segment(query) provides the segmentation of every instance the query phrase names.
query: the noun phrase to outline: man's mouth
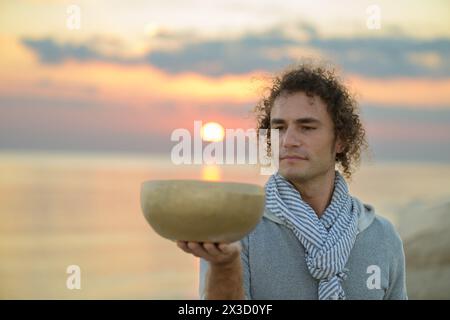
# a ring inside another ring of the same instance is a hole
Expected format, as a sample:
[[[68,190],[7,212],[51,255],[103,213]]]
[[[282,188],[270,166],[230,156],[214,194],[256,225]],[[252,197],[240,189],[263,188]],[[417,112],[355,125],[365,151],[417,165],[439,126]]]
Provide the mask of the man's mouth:
[[[298,156],[284,156],[280,157],[280,160],[307,160],[306,158]]]

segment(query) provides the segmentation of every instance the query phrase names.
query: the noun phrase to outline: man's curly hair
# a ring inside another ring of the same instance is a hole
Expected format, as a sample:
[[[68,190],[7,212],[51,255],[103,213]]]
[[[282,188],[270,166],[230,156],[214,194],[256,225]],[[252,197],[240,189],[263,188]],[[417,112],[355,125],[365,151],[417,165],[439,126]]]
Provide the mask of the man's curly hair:
[[[257,125],[257,129],[270,129],[270,115],[275,99],[285,93],[289,94],[299,92],[303,92],[310,97],[317,96],[321,98],[325,103],[334,124],[335,142],[338,137],[343,143],[343,152],[336,154],[336,162],[341,168],[345,177],[350,179],[353,172],[360,163],[362,151],[368,149],[368,145],[365,135],[365,131],[359,117],[357,103],[348,90],[339,79],[334,69],[327,68],[323,66],[313,66],[312,64],[302,63],[286,71],[279,76],[272,77],[271,87],[267,88],[269,93],[262,98],[256,106],[254,110],[256,114]],[[270,130],[268,130],[267,142],[269,154],[271,152],[270,145]]]

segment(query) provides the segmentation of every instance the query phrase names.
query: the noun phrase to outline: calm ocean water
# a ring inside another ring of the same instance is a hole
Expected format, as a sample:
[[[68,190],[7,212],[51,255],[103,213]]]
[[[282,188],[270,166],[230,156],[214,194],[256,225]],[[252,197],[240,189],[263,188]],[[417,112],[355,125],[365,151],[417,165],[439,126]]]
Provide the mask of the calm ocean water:
[[[203,167],[199,166],[175,166],[162,157],[119,155],[24,153],[8,153],[2,152],[0,159],[0,298],[39,299],[121,298],[126,299],[197,299],[198,262],[195,258],[181,252],[174,243],[161,238],[153,232],[145,221],[140,209],[139,195],[141,182],[153,179],[205,179],[246,182],[264,184],[268,176],[260,176],[257,167],[242,166]],[[415,203],[431,203],[450,199],[450,164],[409,163],[374,163],[361,167],[350,184],[351,193],[368,203],[374,205],[378,213],[397,223],[397,212]],[[66,268],[70,265],[78,265],[81,269],[81,290],[69,290],[66,286],[67,275]]]

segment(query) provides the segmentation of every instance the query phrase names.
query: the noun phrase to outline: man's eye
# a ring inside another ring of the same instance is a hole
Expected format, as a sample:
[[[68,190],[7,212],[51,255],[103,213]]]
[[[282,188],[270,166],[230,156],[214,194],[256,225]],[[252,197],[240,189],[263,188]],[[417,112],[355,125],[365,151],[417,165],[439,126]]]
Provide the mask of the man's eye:
[[[303,127],[304,130],[308,131],[316,129],[315,127]]]
[[[276,126],[271,128],[274,129],[283,130],[283,127],[279,126],[278,127]]]

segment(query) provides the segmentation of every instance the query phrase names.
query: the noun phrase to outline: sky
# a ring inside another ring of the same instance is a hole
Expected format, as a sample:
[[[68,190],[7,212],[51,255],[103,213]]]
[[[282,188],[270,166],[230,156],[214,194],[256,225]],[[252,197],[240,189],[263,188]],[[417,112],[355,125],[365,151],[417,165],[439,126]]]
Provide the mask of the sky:
[[[169,152],[174,144],[169,138],[174,129],[182,128],[193,129],[194,120],[218,122],[226,128],[253,128],[255,123],[250,111],[259,99],[270,76],[305,58],[326,61],[340,70],[343,80],[357,97],[371,148],[377,160],[450,162],[450,1],[282,1],[139,1],[60,1],[52,0],[0,1],[0,150],[47,150],[140,152],[152,154]],[[370,28],[378,13],[379,28]]]

